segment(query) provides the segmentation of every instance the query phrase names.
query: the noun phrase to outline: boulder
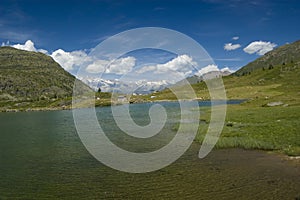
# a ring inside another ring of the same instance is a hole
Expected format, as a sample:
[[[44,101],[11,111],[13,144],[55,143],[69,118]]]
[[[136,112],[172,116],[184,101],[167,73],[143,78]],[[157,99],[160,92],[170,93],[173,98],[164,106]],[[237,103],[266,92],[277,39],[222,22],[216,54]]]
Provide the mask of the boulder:
[[[283,102],[279,101],[277,102],[271,102],[267,103],[267,106],[270,107],[283,105]]]

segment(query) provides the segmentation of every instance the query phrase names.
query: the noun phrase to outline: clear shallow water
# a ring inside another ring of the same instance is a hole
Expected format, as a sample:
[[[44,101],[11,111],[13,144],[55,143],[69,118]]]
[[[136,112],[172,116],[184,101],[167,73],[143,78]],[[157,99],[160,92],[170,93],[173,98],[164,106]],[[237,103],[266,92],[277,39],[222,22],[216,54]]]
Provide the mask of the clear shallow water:
[[[159,171],[143,174],[130,174],[117,171],[109,168],[96,161],[86,150],[80,141],[75,129],[71,111],[51,111],[47,112],[0,113],[0,199],[147,199],[294,199],[300,195],[298,184],[300,180],[300,171],[299,164],[287,161],[278,156],[256,151],[246,151],[238,149],[213,151],[203,160],[198,159],[197,154],[200,147],[198,144],[193,144],[186,154],[173,164]],[[171,102],[162,103],[168,109],[169,119],[161,134],[149,139],[143,143],[138,139],[129,137],[119,132],[111,117],[109,107],[97,108],[97,114],[109,138],[123,148],[138,152],[151,151],[164,145],[176,134],[172,129],[173,125],[179,120],[178,104]],[[150,107],[152,104],[133,104],[131,108],[131,114],[139,125],[149,124],[149,117],[147,112],[141,112]],[[141,144],[133,147],[131,144]]]
[[[145,139],[138,138],[130,136],[123,132],[117,125],[114,119],[112,114],[111,107],[96,108],[96,113],[100,123],[100,125],[105,133],[109,138],[113,142],[120,147],[129,151],[136,152],[148,152],[153,151],[160,148],[169,143],[176,133],[177,132],[173,131],[175,124],[180,121],[180,111],[179,104],[175,102],[163,102],[162,104],[166,110],[167,114],[167,120],[164,127],[159,133],[152,137]],[[150,118],[148,112],[150,108],[155,103],[146,103],[142,104],[131,104],[127,106],[129,106],[130,114],[133,120],[137,125],[142,126],[147,126],[150,122]]]

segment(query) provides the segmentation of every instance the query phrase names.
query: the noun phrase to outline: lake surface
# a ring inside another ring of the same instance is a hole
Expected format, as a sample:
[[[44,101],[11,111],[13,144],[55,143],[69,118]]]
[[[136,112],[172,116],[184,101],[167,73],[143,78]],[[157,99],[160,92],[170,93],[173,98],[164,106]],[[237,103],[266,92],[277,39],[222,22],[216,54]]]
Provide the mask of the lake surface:
[[[0,113],[0,123],[1,127],[0,140],[0,199],[294,199],[300,196],[300,171],[299,162],[290,161],[281,156],[260,151],[249,151],[238,149],[215,150],[203,159],[198,159],[199,144],[194,143],[184,155],[174,163],[167,167],[157,171],[143,174],[133,174],[121,172],[105,166],[91,156],[84,147],[77,134],[73,120],[72,111],[46,111],[40,112]],[[180,116],[178,104],[174,102],[162,102],[168,113],[168,121],[160,133],[154,137],[150,138],[143,142],[139,139],[129,137],[122,133],[113,120],[110,107],[96,108],[96,112],[99,120],[108,137],[117,145],[130,151],[139,152],[145,152],[152,151],[165,145],[176,133],[173,128],[180,121]],[[140,125],[147,125],[150,121],[148,110],[152,103],[130,105],[130,113],[136,123]]]

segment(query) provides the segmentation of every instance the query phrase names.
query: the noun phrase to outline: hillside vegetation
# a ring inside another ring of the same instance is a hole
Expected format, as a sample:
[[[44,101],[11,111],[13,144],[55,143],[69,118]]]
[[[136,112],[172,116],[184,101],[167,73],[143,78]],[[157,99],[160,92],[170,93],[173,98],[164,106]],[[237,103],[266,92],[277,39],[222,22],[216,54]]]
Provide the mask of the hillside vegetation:
[[[277,48],[258,59],[250,63],[233,74],[229,76],[223,77],[223,81],[228,99],[245,99],[245,102],[239,105],[228,105],[227,109],[225,125],[220,138],[217,143],[216,148],[233,148],[260,149],[276,151],[293,156],[300,156],[300,150],[300,84],[300,41]],[[205,137],[210,120],[210,108],[201,108],[204,114],[201,115],[201,121],[206,123],[202,123],[195,140],[201,143]],[[142,97],[144,101],[163,100],[175,100],[176,98],[169,88],[165,90],[148,96]],[[205,82],[191,84],[199,99],[209,100],[210,98]]]
[[[41,53],[20,50],[10,47],[0,47],[0,107],[1,111],[14,109],[18,110],[27,109],[51,107],[53,108],[64,107],[69,107],[71,102],[75,77],[67,72],[49,56]],[[82,92],[88,91],[89,87],[80,82]]]

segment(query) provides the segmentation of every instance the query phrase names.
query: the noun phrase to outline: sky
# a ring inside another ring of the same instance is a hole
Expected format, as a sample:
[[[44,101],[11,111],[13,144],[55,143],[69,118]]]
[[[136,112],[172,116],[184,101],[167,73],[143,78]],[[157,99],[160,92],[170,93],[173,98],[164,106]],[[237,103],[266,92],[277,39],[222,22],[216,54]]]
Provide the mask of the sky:
[[[236,70],[276,47],[293,42],[300,39],[300,28],[299,24],[300,14],[300,2],[296,0],[245,0],[187,0],[183,1],[171,0],[132,1],[134,0],[112,1],[107,0],[67,1],[46,0],[42,1],[32,0],[23,1],[13,0],[2,0],[0,4],[0,43],[22,49],[34,51],[40,51],[51,56],[68,71],[74,74],[78,71],[78,67],[82,65],[90,66],[90,71],[98,71],[110,62],[109,60],[94,60],[88,55],[98,44],[111,37],[122,32],[136,28],[149,27],[161,27],[177,31],[186,35],[200,44],[204,48],[214,61],[213,69],[217,66],[220,69],[228,67],[232,70]],[[130,53],[115,61],[116,64],[105,71],[106,74],[120,75],[128,72],[138,64],[142,67],[148,66],[147,70],[160,70],[163,66],[176,69],[185,64],[182,59],[196,65],[191,55],[176,55],[169,52],[150,50],[142,52]],[[190,75],[188,71],[183,71],[184,74]]]

